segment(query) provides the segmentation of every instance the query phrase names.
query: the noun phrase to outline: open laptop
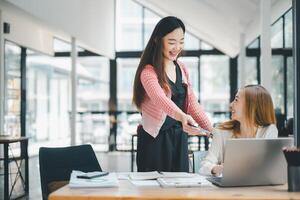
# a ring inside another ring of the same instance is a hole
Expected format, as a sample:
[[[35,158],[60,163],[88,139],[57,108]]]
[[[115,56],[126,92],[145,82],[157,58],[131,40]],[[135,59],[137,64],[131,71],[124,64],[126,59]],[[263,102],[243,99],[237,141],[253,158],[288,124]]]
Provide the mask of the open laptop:
[[[214,177],[206,178],[212,183],[222,187],[241,186],[272,185],[283,184],[287,182],[287,166],[282,149],[284,147],[288,147],[293,145],[293,138],[261,139],[263,138],[248,139],[242,138],[244,139],[231,139],[227,141],[225,148],[225,154],[223,166],[223,177]]]

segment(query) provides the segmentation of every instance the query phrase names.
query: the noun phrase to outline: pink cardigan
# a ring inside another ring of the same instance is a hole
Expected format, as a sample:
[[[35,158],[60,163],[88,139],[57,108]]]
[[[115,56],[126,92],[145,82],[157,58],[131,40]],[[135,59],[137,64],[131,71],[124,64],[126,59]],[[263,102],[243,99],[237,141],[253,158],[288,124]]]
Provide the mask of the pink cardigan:
[[[155,138],[158,134],[160,129],[165,121],[167,115],[175,119],[176,113],[182,112],[171,99],[171,91],[166,94],[159,84],[155,70],[152,65],[146,65],[142,72],[140,77],[141,81],[146,93],[144,100],[141,106],[142,116],[142,123],[143,129],[153,137]],[[196,97],[193,92],[191,85],[189,81],[189,76],[187,71],[183,63],[178,62],[182,73],[183,84],[185,84],[187,91],[185,102],[184,112],[192,116],[199,125],[203,128],[210,131],[212,130],[212,126],[209,120],[202,107],[198,102]]]

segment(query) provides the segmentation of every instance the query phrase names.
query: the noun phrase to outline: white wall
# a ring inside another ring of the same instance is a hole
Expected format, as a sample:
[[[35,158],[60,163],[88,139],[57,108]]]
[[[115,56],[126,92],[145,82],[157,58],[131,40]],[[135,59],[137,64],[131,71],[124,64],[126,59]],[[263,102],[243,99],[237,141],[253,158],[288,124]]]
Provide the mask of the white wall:
[[[25,12],[24,11],[5,1],[0,1],[0,8],[2,12],[2,21],[10,24],[10,34],[3,34],[3,40],[9,40],[23,46],[51,55],[53,54],[53,35],[50,30],[50,29],[46,27],[43,23]]]
[[[70,41],[71,37],[75,37],[79,45],[89,50],[114,59],[115,54],[114,33],[114,8],[115,0],[7,0],[42,20],[47,24],[72,36],[68,38],[61,38]]]

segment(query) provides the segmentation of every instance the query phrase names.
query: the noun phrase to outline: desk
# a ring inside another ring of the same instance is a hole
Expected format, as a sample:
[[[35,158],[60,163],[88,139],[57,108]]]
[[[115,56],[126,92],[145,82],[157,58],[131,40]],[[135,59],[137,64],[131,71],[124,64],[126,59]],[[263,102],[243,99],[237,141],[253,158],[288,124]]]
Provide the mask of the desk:
[[[287,185],[273,186],[249,187],[221,188],[215,186],[211,187],[205,186],[197,188],[162,188],[158,186],[156,187],[136,187],[127,180],[120,180],[120,184],[118,188],[98,188],[72,189],[67,185],[50,194],[49,200],[66,200],[70,199],[75,200],[114,200],[118,199],[135,200],[147,200],[152,199],[169,200],[174,199],[178,200],[183,199],[193,200],[208,199],[271,199],[300,199],[300,193],[293,193],[287,192]]]
[[[0,144],[4,144],[4,157],[0,159],[4,161],[4,199],[7,200],[12,198],[12,192],[16,183],[18,177],[19,178],[21,179],[24,190],[25,193],[23,195],[13,198],[18,198],[20,197],[27,196],[29,191],[29,187],[28,166],[28,138],[26,137],[18,137],[4,136],[0,136]],[[12,181],[12,186],[10,191],[9,184],[9,163],[12,162],[12,161],[16,163],[17,168],[17,172],[16,179]],[[19,142],[21,151],[19,157],[15,157],[12,153],[12,157],[9,157],[9,145],[12,143],[16,143]],[[19,165],[17,160],[22,160],[24,159],[25,161],[25,176],[23,177],[21,169],[21,167],[22,161]]]

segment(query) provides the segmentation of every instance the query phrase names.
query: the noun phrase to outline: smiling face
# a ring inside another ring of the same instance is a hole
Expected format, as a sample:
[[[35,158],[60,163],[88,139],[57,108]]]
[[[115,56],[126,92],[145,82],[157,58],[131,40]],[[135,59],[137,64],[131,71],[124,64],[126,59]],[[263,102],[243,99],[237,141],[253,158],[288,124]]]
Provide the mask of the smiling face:
[[[240,89],[236,95],[234,100],[233,101],[230,105],[232,116],[231,115],[232,120],[235,120],[240,122],[244,121],[245,115],[245,95],[244,91]]]
[[[178,55],[182,50],[184,46],[184,33],[182,29],[180,28],[178,28],[176,29],[165,36],[163,38],[163,53],[164,59],[166,59],[170,61],[172,61],[176,60]]]

